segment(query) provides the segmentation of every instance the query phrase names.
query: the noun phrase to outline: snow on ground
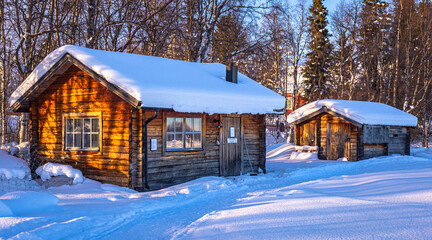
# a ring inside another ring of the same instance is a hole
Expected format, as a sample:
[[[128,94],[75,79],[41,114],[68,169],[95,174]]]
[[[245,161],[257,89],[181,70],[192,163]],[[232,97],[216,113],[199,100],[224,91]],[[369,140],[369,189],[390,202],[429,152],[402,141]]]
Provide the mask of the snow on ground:
[[[355,162],[324,161],[307,159],[301,160],[289,159],[294,147],[284,143],[270,148],[268,152],[268,173],[264,175],[225,178],[219,177],[205,177],[190,182],[153,192],[140,193],[127,189],[86,179],[83,184],[50,188],[39,193],[47,193],[45,202],[52,205],[56,200],[47,195],[54,195],[59,200],[55,207],[45,211],[24,211],[0,218],[0,234],[1,238],[24,239],[117,239],[121,238],[136,239],[297,239],[356,238],[432,239],[432,154],[431,150],[413,149],[413,156],[390,156]]]

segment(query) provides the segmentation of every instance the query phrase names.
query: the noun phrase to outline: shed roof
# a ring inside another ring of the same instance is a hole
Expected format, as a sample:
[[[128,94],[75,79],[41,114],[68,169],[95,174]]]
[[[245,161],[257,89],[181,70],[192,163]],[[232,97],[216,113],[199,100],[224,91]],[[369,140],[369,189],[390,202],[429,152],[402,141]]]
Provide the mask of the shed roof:
[[[291,124],[298,123],[306,120],[313,115],[321,111],[328,112],[332,112],[357,123],[363,125],[381,125],[404,126],[414,127],[417,126],[417,117],[398,109],[388,105],[375,102],[355,101],[341,100],[325,99],[309,103],[292,112],[287,118],[288,123]]]
[[[159,108],[168,108],[180,112],[232,113],[248,113],[257,114],[272,113],[277,109],[284,108],[285,98],[244,75],[239,73],[237,84],[225,81],[226,69],[225,65],[217,63],[196,63],[150,56],[90,49],[77,46],[67,45],[57,49],[48,55],[13,93],[10,98],[10,104],[15,111],[21,103],[31,94],[36,94],[36,87],[53,67],[66,56],[76,61],[105,80],[109,85],[113,85],[115,89],[140,103],[140,107]]]

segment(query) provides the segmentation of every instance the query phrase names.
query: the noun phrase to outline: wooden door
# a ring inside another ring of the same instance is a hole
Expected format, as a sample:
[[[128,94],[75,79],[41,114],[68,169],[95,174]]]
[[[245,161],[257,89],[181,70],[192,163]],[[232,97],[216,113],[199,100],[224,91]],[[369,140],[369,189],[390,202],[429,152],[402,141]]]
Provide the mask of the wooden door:
[[[235,176],[240,175],[241,169],[241,135],[240,127],[241,119],[238,117],[223,117],[222,144],[222,152],[220,168],[222,176]]]
[[[344,157],[349,158],[349,132],[350,134],[349,128],[349,124],[343,123],[328,123],[327,128],[327,160],[336,160]]]
[[[310,122],[305,124],[304,124],[302,128],[302,134],[300,146],[301,145],[315,146],[316,145],[315,141],[316,131],[316,123],[314,122]]]

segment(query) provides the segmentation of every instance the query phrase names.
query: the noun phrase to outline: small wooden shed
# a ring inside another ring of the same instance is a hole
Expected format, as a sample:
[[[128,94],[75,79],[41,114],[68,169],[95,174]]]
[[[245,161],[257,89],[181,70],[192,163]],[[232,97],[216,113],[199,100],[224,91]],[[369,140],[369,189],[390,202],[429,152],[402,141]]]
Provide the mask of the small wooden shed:
[[[285,98],[236,71],[235,66],[227,69],[225,65],[209,63],[196,63],[132,54],[96,50],[75,46],[64,46],[54,51],[45,58],[11,96],[10,105],[14,111],[30,113],[31,151],[34,157],[32,161],[37,164],[52,162],[70,165],[81,170],[88,178],[141,190],[162,188],[204,176],[230,176],[265,170],[265,114],[284,108]]]
[[[345,158],[350,161],[355,161],[380,156],[396,154],[410,155],[410,129],[416,127],[417,123],[417,117],[390,106],[380,103],[372,102],[337,100],[325,99],[327,100],[319,100],[308,104],[296,110],[288,116],[288,123],[294,127],[294,144],[302,146],[318,146],[318,155],[319,159],[328,160],[336,160],[341,158]]]

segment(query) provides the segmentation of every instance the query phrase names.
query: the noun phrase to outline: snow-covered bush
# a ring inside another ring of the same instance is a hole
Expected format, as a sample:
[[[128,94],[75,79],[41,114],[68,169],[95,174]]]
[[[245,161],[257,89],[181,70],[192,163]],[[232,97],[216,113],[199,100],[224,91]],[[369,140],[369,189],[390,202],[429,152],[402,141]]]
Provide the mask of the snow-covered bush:
[[[54,176],[66,176],[73,179],[73,184],[78,184],[83,182],[84,178],[81,171],[77,169],[72,168],[71,166],[59,164],[51,163],[47,163],[42,166],[41,166],[36,169],[36,173],[40,176],[43,181],[45,181],[49,179]]]

